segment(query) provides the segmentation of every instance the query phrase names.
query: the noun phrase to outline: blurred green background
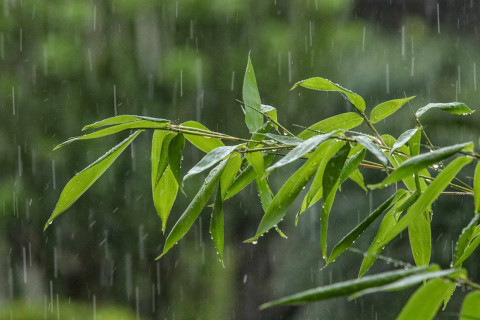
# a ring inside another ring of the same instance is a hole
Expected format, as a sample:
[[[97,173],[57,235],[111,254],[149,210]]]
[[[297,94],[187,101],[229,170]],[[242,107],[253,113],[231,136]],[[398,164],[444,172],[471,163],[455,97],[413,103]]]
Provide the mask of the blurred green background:
[[[398,117],[379,122],[379,131],[396,136],[414,125],[412,110],[431,102],[465,101],[472,109],[478,109],[477,64],[480,60],[479,31],[479,5],[478,1],[428,0],[299,0],[248,1],[244,0],[69,0],[3,0],[0,5],[0,319],[390,319],[399,312],[409,292],[370,296],[350,302],[340,299],[303,306],[258,311],[258,304],[287,294],[356,276],[363,255],[349,251],[324,270],[319,245],[319,205],[312,207],[294,228],[295,203],[281,226],[290,238],[286,240],[271,232],[256,245],[241,243],[254,234],[263,212],[253,185],[225,204],[226,268],[221,267],[208,231],[210,211],[206,208],[186,237],[162,260],[154,262],[164,243],[160,220],[154,210],[150,187],[150,133],[141,135],[94,186],[44,233],[42,229],[67,181],[127,135],[75,143],[52,153],[53,146],[79,133],[83,125],[117,114],[137,114],[166,118],[179,122],[196,119],[212,129],[244,137],[248,136],[239,102],[247,57],[250,50],[263,103],[279,109],[279,120],[295,132],[301,131],[291,124],[310,125],[322,119],[352,109],[339,95],[290,89],[295,82],[315,75],[328,78],[362,95],[370,108],[384,100],[416,95],[412,103],[398,112]],[[434,205],[433,260],[448,267],[457,235],[474,212],[471,198],[445,197]],[[355,185],[346,182],[332,209],[329,242],[334,244],[387,195],[383,191],[365,193]],[[478,113],[465,117],[431,113],[424,122],[434,144],[441,145],[479,139]],[[187,197],[179,195],[167,227],[170,228],[201,184],[201,176],[186,183]],[[384,255],[413,263],[406,234],[385,248]],[[187,146],[184,153],[183,174],[203,156],[199,151]],[[274,192],[295,168],[293,164],[270,177]],[[466,265],[473,280],[479,280],[478,258],[473,257]],[[365,251],[378,223],[354,245]],[[459,308],[459,300],[454,298],[441,317],[450,319]],[[378,261],[373,271],[392,269],[395,264]],[[368,183],[381,179],[377,172],[364,171]]]

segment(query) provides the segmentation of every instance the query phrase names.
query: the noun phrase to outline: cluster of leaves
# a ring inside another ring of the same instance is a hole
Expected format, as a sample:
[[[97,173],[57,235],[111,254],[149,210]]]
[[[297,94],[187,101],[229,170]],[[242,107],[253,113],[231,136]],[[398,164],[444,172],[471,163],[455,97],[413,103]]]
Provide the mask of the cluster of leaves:
[[[254,181],[257,188],[264,213],[255,235],[245,242],[255,242],[273,227],[284,237],[278,226],[288,209],[306,186],[312,181],[295,218],[321,199],[321,232],[320,245],[326,265],[334,261],[377,219],[383,215],[383,220],[361,264],[358,279],[316,288],[264,304],[260,308],[312,302],[346,295],[356,298],[365,294],[388,290],[396,290],[424,283],[411,297],[397,319],[432,319],[442,304],[446,305],[459,283],[473,290],[465,299],[460,318],[480,317],[480,286],[470,281],[462,264],[474,251],[480,243],[480,165],[476,168],[473,188],[456,177],[459,171],[474,159],[478,162],[480,155],[474,152],[473,143],[469,142],[438,148],[433,146],[419,119],[429,110],[442,110],[452,114],[470,114],[474,111],[462,103],[431,103],[420,109],[414,115],[416,126],[407,130],[396,139],[388,134],[380,135],[373,125],[394,113],[414,97],[391,100],[374,107],[368,117],[365,113],[366,105],[362,97],[326,79],[318,77],[298,82],[293,88],[302,87],[315,90],[339,92],[354,107],[356,112],[347,112],[320,121],[295,135],[278,122],[276,108],[261,103],[253,67],[249,57],[243,85],[243,104],[246,124],[252,136],[246,139],[211,131],[200,123],[191,121],[176,125],[167,120],[131,115],[116,116],[88,125],[84,129],[99,129],[91,133],[70,139],[56,148],[78,140],[97,138],[127,130],[136,130],[131,135],[69,181],[62,192],[55,208],[45,227],[74,203],[103,173],[139,134],[146,130],[153,130],[151,157],[152,193],[155,207],[161,219],[164,233],[169,214],[178,193],[187,179],[210,169],[210,171],[200,189],[168,234],[161,257],[167,253],[188,231],[214,194],[210,231],[220,258],[223,264],[224,221],[223,203]],[[389,184],[400,183],[395,193],[371,213],[328,252],[327,237],[329,216],[336,194],[345,180],[350,179],[367,192],[360,166],[385,171],[386,176],[379,184],[367,185],[369,189],[386,188]],[[475,215],[459,237],[451,269],[441,270],[436,264],[430,264],[432,203],[443,193],[453,193],[447,188],[456,189],[456,193],[472,195],[475,203]],[[416,267],[393,271],[364,277],[387,244],[407,228],[410,244]],[[269,187],[268,177],[275,169],[302,160],[302,165],[282,186],[275,195]],[[185,139],[207,154],[182,178],[180,168]],[[372,130],[371,135],[351,130],[364,123]],[[378,161],[374,162],[364,159],[368,151]],[[427,145],[425,152],[421,154],[421,147]],[[447,164],[445,160],[457,156]],[[227,146],[222,141],[235,143]]]

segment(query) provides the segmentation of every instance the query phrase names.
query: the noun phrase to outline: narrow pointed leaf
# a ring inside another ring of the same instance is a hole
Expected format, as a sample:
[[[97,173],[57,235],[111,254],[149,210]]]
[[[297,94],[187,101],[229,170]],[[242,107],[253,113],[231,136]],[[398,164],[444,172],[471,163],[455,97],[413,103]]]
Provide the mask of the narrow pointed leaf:
[[[58,201],[53,212],[45,225],[45,230],[53,220],[65,211],[110,167],[110,166],[127,147],[143,130],[138,130],[121,142],[83,170],[75,175],[65,186],[61,193]]]
[[[366,192],[368,192],[368,190],[365,185],[363,176],[361,172],[357,169],[348,177],[353,181],[359,186]]]
[[[184,134],[184,137],[197,148],[207,153],[218,147],[224,146],[223,142],[217,138],[205,137],[198,135],[188,134]],[[181,124],[182,126],[210,131],[207,127],[195,121],[188,121]]]
[[[420,150],[421,138],[422,134],[420,130],[416,131],[409,140],[408,143],[410,154],[412,157],[420,154]]]
[[[255,179],[261,202],[264,212],[269,207],[273,199],[273,194],[269,186],[266,178],[266,174],[263,155],[262,157],[261,152],[253,152],[249,153],[245,153],[245,157],[252,166],[257,174],[257,176]]]
[[[202,210],[206,205],[219,181],[221,175],[228,160],[226,159],[220,162],[215,168],[213,168],[205,180],[200,189],[192,201],[176,223],[167,238],[161,255],[157,259],[161,258],[164,255],[186,234],[200,214]]]
[[[156,211],[160,218],[162,223],[162,232],[165,233],[168,218],[177,196],[179,185],[172,172],[170,167],[167,167],[153,191],[153,196],[154,204]]]
[[[245,121],[248,128],[250,132],[254,132],[258,130],[263,124],[263,116],[261,112],[261,101],[254,72],[253,66],[250,59],[250,54],[248,58],[247,66],[244,78],[242,94],[243,94],[243,100],[246,105],[245,110]]]
[[[222,200],[225,200],[228,191],[241,167],[242,159],[239,153],[231,154],[224,170],[220,179],[221,190],[222,194]]]
[[[210,232],[213,240],[217,249],[218,255],[223,266],[224,264],[223,257],[224,235],[224,222],[223,203],[222,199],[221,188],[219,187],[216,189],[218,190],[211,218],[210,228]]]
[[[326,262],[328,261],[327,250],[327,236],[329,219],[329,215],[339,184],[340,175],[350,150],[350,145],[347,143],[330,159],[326,166],[322,181],[323,188],[324,202],[322,203],[321,216],[321,226],[320,239],[323,256]]]
[[[269,133],[265,135],[267,136],[267,137],[281,143],[285,145],[292,146],[297,146],[305,141],[296,137],[286,136]]]
[[[461,267],[463,261],[460,261],[461,256],[462,257],[474,238],[479,234],[475,235],[475,231],[477,230],[477,225],[480,220],[480,213],[477,213],[463,230],[457,242],[455,255],[453,263],[454,267]]]
[[[251,165],[248,165],[235,179],[229,188],[224,200],[228,199],[235,195],[242,190],[256,178],[257,174]],[[274,155],[270,153],[264,156],[265,167],[271,164],[273,160]]]
[[[456,265],[461,266],[464,261],[469,257],[472,255],[475,250],[480,244],[480,226],[477,225],[470,236],[470,240],[468,245],[463,252],[456,262]]]
[[[460,276],[464,276],[465,271],[458,269],[453,269],[439,270],[439,267],[438,270],[433,270],[424,273],[412,275],[388,284],[382,286],[370,288],[356,293],[357,294],[352,295],[352,298],[357,298],[365,295],[379,292],[400,290],[416,285],[420,284],[427,280],[435,279],[440,278],[444,278],[448,276],[456,277]]]
[[[394,113],[399,109],[406,103],[416,97],[412,95],[412,97],[400,99],[396,99],[384,102],[378,105],[371,111],[370,116],[370,121],[374,124],[393,114]]]
[[[410,129],[402,133],[394,144],[390,151],[390,155],[391,155],[397,150],[404,145],[418,132],[418,128],[413,128],[415,129]]]
[[[319,287],[301,292],[273,301],[265,303],[260,306],[260,309],[265,309],[271,307],[285,305],[291,305],[309,303],[334,298],[343,296],[347,296],[368,288],[381,286],[415,274],[423,273],[431,270],[432,266],[428,267],[416,267],[404,270],[398,270],[381,273],[359,279],[350,280]]]
[[[440,308],[441,305],[447,292],[451,290],[452,285],[455,286],[455,284],[448,280],[440,279],[434,279],[429,281],[415,292],[408,301],[397,318],[397,320],[406,320],[417,319],[428,320],[433,319]]]
[[[296,147],[291,151],[284,157],[279,161],[267,169],[267,172],[271,172],[275,169],[288,164],[297,160],[303,156],[307,153],[316,148],[317,146],[326,141],[333,136],[337,132],[331,132],[326,134],[315,136],[303,142]]]
[[[102,127],[105,126],[122,124],[135,121],[144,120],[163,123],[168,123],[171,121],[164,119],[154,118],[142,116],[132,115],[117,115],[119,116],[112,117],[87,125],[82,128],[82,132],[84,130]]]
[[[308,182],[315,172],[321,160],[323,154],[321,149],[316,149],[310,157],[287,181],[281,188],[274,198],[263,217],[257,230],[255,237],[246,241],[253,241],[278,224],[283,218],[288,208],[293,202]]]
[[[449,164],[432,182],[419,197],[406,213],[391,230],[387,238],[387,242],[391,240],[411,224],[414,219],[427,210],[443,191],[460,170],[466,165],[472,161],[472,158],[464,156],[456,159]]]
[[[438,149],[432,152],[424,153],[411,158],[402,163],[395,171],[387,177],[379,184],[368,186],[373,189],[376,188],[382,188],[390,184],[398,181],[408,176],[411,176],[421,170],[431,165],[443,160],[472,145],[472,143],[468,142]]]
[[[480,210],[480,162],[478,163],[477,163],[474,175],[474,180],[473,184],[474,190],[474,201],[475,213],[478,213]]]
[[[328,257],[327,265],[332,262],[336,260],[338,256],[342,253],[349,247],[350,247],[355,240],[385,211],[392,205],[407,195],[407,191],[400,189],[393,195],[378,207],[368,216],[342,239],[334,248],[329,258]]]
[[[168,148],[168,160],[169,166],[178,184],[181,185],[182,181],[180,171],[181,166],[182,154],[185,144],[185,137],[181,134],[177,134],[170,142]]]
[[[368,138],[364,136],[355,136],[354,138],[358,143],[362,145],[376,157],[385,168],[387,168],[388,164],[388,160],[387,158],[379,146],[373,142]]]
[[[299,216],[306,210],[311,206],[321,199],[323,194],[323,177],[325,170],[327,164],[333,155],[337,153],[345,144],[347,142],[341,141],[332,141],[331,143],[327,142],[322,143],[317,150],[321,148],[321,153],[323,154],[322,159],[318,167],[308,192],[304,198],[300,209],[296,217],[296,225],[298,222]]]
[[[363,149],[351,157],[346,161],[344,166],[342,169],[340,176],[340,184],[341,184],[356,171],[358,167],[365,157],[366,149],[361,148]]]
[[[451,102],[449,103],[430,103],[423,107],[417,110],[416,114],[415,114],[418,119],[420,117],[430,109],[439,109],[448,112],[452,114],[464,115],[472,113],[476,111],[470,109],[466,104],[459,102]]]
[[[54,150],[58,149],[75,141],[80,140],[85,140],[98,138],[114,134],[125,130],[136,129],[156,129],[165,128],[170,122],[159,122],[144,120],[137,121],[130,122],[113,126],[103,129],[87,134],[80,136],[71,138],[55,147]]]
[[[408,227],[409,240],[413,257],[416,265],[421,266],[428,265],[430,262],[432,246],[431,235],[431,228],[430,224],[431,222],[429,210],[428,208],[426,211],[416,217]]]
[[[152,169],[151,168],[152,176],[152,191],[156,188],[165,171],[169,164],[169,147],[170,141],[174,138],[176,134],[171,132],[160,130],[155,130],[152,139],[151,161]]]
[[[278,121],[277,116],[277,110],[275,107],[267,105],[261,104],[261,109],[262,113],[267,115],[272,119],[275,121]],[[277,129],[278,126],[274,123],[271,124]]]
[[[364,119],[356,112],[349,112],[347,113],[339,114],[323,120],[309,127],[298,135],[298,138],[306,140],[314,136],[319,134],[326,133],[339,130],[349,130],[358,126],[363,123]]]
[[[465,298],[462,305],[461,312],[459,320],[469,320],[480,319],[480,291],[475,291],[470,293],[465,297]]]
[[[184,176],[183,181],[185,181],[189,178],[206,170],[210,168],[218,163],[233,152],[239,145],[233,146],[225,146],[219,147],[211,151],[207,154],[192,168],[188,171],[187,175]]]
[[[345,96],[348,101],[358,110],[362,113],[365,109],[365,102],[363,98],[357,94],[327,79],[319,77],[311,78],[297,82],[292,88],[291,91],[298,86],[301,86],[310,89],[322,91],[334,91],[339,92]]]

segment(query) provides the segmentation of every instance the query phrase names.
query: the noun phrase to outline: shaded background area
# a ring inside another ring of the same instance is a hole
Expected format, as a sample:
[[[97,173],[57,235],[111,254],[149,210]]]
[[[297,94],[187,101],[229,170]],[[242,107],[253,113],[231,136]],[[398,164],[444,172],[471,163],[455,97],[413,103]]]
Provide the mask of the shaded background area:
[[[291,124],[310,125],[322,119],[351,109],[339,95],[288,89],[298,80],[320,75],[363,95],[369,109],[384,100],[416,95],[411,105],[399,110],[397,118],[379,122],[379,131],[396,136],[414,125],[412,111],[430,102],[465,101],[472,109],[478,109],[477,64],[480,60],[478,1],[284,0],[258,1],[232,0],[145,0],[39,1],[3,0],[0,5],[0,319],[72,318],[123,319],[386,319],[394,317],[406,301],[406,293],[388,293],[388,305],[376,295],[349,302],[344,298],[305,306],[258,311],[258,304],[296,291],[355,277],[363,255],[349,251],[324,270],[319,245],[319,203],[303,215],[297,227],[292,226],[298,201],[289,212],[281,228],[289,237],[288,241],[271,232],[255,245],[241,243],[254,234],[263,212],[253,185],[225,204],[226,268],[221,267],[208,231],[210,209],[206,209],[184,239],[162,260],[155,262],[165,239],[151,199],[149,154],[151,133],[141,135],[89,191],[45,232],[41,231],[66,181],[129,134],[72,144],[52,153],[53,146],[79,133],[83,125],[117,114],[137,114],[166,118],[179,122],[196,119],[212,129],[246,137],[248,133],[239,103],[247,56],[250,50],[263,102],[279,109],[279,120],[295,132],[300,131]],[[448,267],[457,236],[473,212],[472,199],[447,196],[434,204],[433,260]],[[367,193],[347,181],[332,208],[329,244],[336,242],[388,195],[382,191]],[[478,114],[467,117],[431,113],[424,121],[434,144],[441,145],[479,139]],[[192,178],[185,186],[188,197],[178,196],[167,227],[171,228],[205,177]],[[385,256],[413,263],[406,234],[385,248]],[[202,154],[187,145],[182,166],[183,174],[201,158]],[[292,165],[275,173],[270,179],[274,192],[297,166]],[[478,280],[478,257],[465,263],[472,279]],[[378,223],[354,245],[365,251]],[[455,298],[441,317],[448,318],[459,309]],[[396,265],[378,260],[373,271],[393,269]],[[381,177],[378,172],[364,171],[367,182],[377,182]]]

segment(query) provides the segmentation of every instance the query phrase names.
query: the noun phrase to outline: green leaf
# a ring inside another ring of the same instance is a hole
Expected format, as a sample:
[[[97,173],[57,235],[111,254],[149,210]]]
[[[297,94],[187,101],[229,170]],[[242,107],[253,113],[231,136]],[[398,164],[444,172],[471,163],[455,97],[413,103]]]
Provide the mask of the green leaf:
[[[387,158],[379,146],[373,142],[368,138],[364,136],[355,136],[354,138],[358,143],[362,145],[374,155],[387,170],[388,163],[388,159]]]
[[[434,151],[418,155],[407,160],[400,165],[394,172],[384,179],[381,183],[369,186],[371,189],[382,188],[392,183],[396,182],[421,170],[433,164],[443,160],[472,145],[472,143],[468,142],[438,149]]]
[[[323,256],[326,262],[328,261],[327,250],[327,236],[329,217],[330,212],[339,184],[339,178],[350,150],[350,145],[347,143],[329,160],[326,166],[322,180],[323,192],[324,199],[321,210],[321,226],[320,239]]]
[[[378,207],[339,242],[337,244],[334,248],[329,258],[328,257],[327,265],[332,262],[336,260],[338,256],[346,250],[366,229],[369,226],[386,210],[392,205],[407,195],[407,191],[400,189],[393,195]]]
[[[472,240],[474,240],[479,234],[477,225],[480,220],[480,213],[477,213],[463,230],[457,242],[456,249],[455,257],[453,263],[452,261],[454,267],[461,267],[463,261],[469,256],[464,256],[467,248],[472,244]],[[462,256],[465,259],[461,260]]]
[[[418,128],[413,128],[415,129],[410,129],[402,133],[394,144],[389,153],[391,155],[390,156],[397,150],[404,145],[418,132]]]
[[[152,139],[151,162],[152,191],[156,188],[167,167],[169,164],[169,146],[170,142],[175,136],[175,134],[171,132],[160,130],[155,130]]]
[[[207,204],[212,194],[220,179],[220,177],[229,159],[224,159],[214,168],[213,168],[205,180],[200,189],[192,201],[173,227],[167,238],[161,255],[156,258],[158,259],[165,255],[188,231],[190,229],[194,222],[200,214],[202,210]]]
[[[394,205],[385,215],[378,230],[376,235],[369,248],[362,262],[359,273],[359,277],[362,277],[371,267],[376,260],[378,256],[382,251],[385,246],[389,241],[389,234],[393,228],[397,223],[398,216],[410,206],[418,199],[419,193],[415,193],[406,199],[401,199],[397,202]]]
[[[280,299],[265,303],[260,306],[260,309],[264,309],[275,306],[300,304],[314,302],[353,294],[360,291],[368,288],[381,286],[401,279],[412,275],[426,272],[434,268],[431,266],[429,267],[416,267],[408,269],[391,271],[369,276],[359,279],[350,280],[319,287],[294,294]]]
[[[177,135],[171,132],[160,130],[155,130],[152,138],[151,163],[152,195],[156,211],[160,218],[162,223],[162,232],[165,232],[167,220],[177,195],[179,185],[175,179],[175,177],[169,166],[169,145],[171,140]]]
[[[406,103],[416,97],[414,96],[411,97],[402,99],[396,99],[384,102],[378,105],[371,111],[370,116],[370,121],[374,124],[393,114],[394,113],[399,109]]]
[[[450,292],[452,286],[456,285],[449,280],[439,279],[434,279],[429,281],[423,286],[418,289],[410,298],[397,318],[397,320],[404,320],[419,319],[426,320],[433,319],[438,311],[445,297],[446,293]]]
[[[368,192],[368,190],[365,185],[364,182],[363,176],[359,170],[357,169],[348,177],[353,181],[359,186],[366,192]]]
[[[162,232],[165,233],[166,225],[168,218],[177,196],[179,185],[172,172],[170,167],[167,167],[164,173],[160,178],[158,183],[152,192],[154,204],[156,211],[160,218],[162,223]]]
[[[475,211],[476,213],[480,211],[480,162],[478,163],[477,163],[474,175],[474,180],[473,184],[474,188],[474,197]]]
[[[301,86],[310,89],[322,91],[334,91],[339,92],[344,95],[347,100],[358,110],[362,113],[365,109],[365,102],[363,98],[357,94],[337,84],[330,81],[330,80],[319,77],[311,78],[297,82],[292,88],[291,91],[298,86]]]
[[[417,266],[421,266],[428,265],[430,261],[432,245],[431,240],[431,231],[430,224],[431,222],[429,210],[428,208],[426,211],[419,215],[412,222],[408,227],[408,234],[414,260]]]
[[[178,184],[181,185],[182,181],[180,175],[181,162],[182,158],[182,153],[185,146],[185,137],[181,134],[177,134],[170,142],[168,148],[168,158],[169,166]]]
[[[251,152],[245,154],[245,157],[252,166],[257,174],[257,176],[255,179],[260,198],[264,212],[269,207],[273,199],[273,195],[271,190],[266,179],[266,174],[263,155],[262,157],[261,152]]]
[[[451,269],[441,270],[435,265],[438,270],[434,270],[427,272],[419,274],[412,275],[388,284],[382,286],[370,288],[356,293],[350,298],[357,298],[369,294],[380,292],[389,291],[393,291],[407,288],[422,283],[427,280],[442,278],[449,276],[453,278],[465,274],[465,271],[460,269]]]
[[[239,153],[231,154],[224,170],[220,179],[221,190],[222,194],[222,200],[225,200],[227,193],[235,178],[241,167],[242,159]]]
[[[242,92],[243,94],[243,101],[246,105],[245,110],[245,121],[248,128],[250,132],[254,132],[258,130],[263,124],[263,116],[261,112],[261,101],[254,72],[253,66],[250,59],[250,54],[248,58],[247,68],[245,73]]]
[[[277,121],[277,111],[275,107],[267,105],[261,104],[261,112],[269,117],[275,121]],[[271,124],[277,129],[278,126],[274,123]]]
[[[170,120],[149,117],[133,115],[117,115],[119,116],[112,117],[87,125],[82,128],[82,131],[89,129],[91,129],[105,126],[122,124],[130,122],[132,122],[140,120],[146,120],[155,122],[166,123],[170,123]]]
[[[242,190],[256,178],[257,174],[251,165],[248,165],[239,175],[233,182],[228,190],[226,197],[225,195],[225,200],[230,198],[235,195]],[[264,156],[264,160],[265,166],[269,165],[273,162],[274,155],[269,153]]]
[[[290,146],[297,146],[305,141],[296,137],[286,136],[269,133],[265,135],[267,136],[266,137],[270,138],[285,145]]]
[[[363,149],[351,157],[346,161],[344,166],[342,169],[340,176],[340,184],[341,184],[356,171],[358,167],[365,157],[366,149],[361,148]]]
[[[224,146],[223,142],[217,138],[205,137],[197,135],[189,134],[184,134],[184,137],[197,148],[207,153],[218,147]],[[195,121],[188,121],[181,124],[182,126],[210,131],[207,127]]]
[[[448,112],[452,114],[465,115],[472,113],[476,111],[470,109],[468,106],[463,103],[459,102],[451,102],[449,103],[430,103],[423,107],[417,110],[416,114],[415,114],[417,118],[419,118],[430,109],[439,109]]]
[[[416,131],[408,141],[410,153],[411,156],[416,156],[420,154],[421,135],[422,135],[421,131],[419,130],[417,132]]]
[[[465,298],[463,302],[461,310],[460,319],[458,320],[467,320],[480,319],[480,291],[476,291],[469,293]]]
[[[407,212],[391,230],[387,238],[387,243],[396,236],[412,223],[413,220],[423,213],[428,210],[431,205],[440,195],[456,175],[464,166],[472,161],[472,158],[464,156],[456,159],[449,164],[431,183],[419,197],[417,201],[413,204]]]
[[[233,146],[225,146],[219,147],[211,151],[207,154],[192,168],[188,171],[187,175],[184,176],[183,181],[185,181],[189,178],[206,170],[210,168],[218,163],[233,152],[240,145],[235,145]]]
[[[358,126],[363,123],[364,119],[357,113],[353,112],[349,112],[347,113],[339,114],[323,120],[309,127],[298,135],[298,138],[305,140],[322,133],[326,133],[339,130],[349,130]]]
[[[210,228],[210,232],[213,240],[217,249],[218,254],[221,262],[224,267],[223,255],[224,237],[224,218],[223,207],[222,194],[220,186],[217,189],[217,194],[211,218]]]
[[[83,170],[75,175],[65,186],[61,193],[58,201],[53,212],[45,225],[44,231],[53,220],[65,211],[110,167],[110,166],[127,147],[143,130],[137,130],[127,138],[121,142]]]
[[[291,151],[284,157],[279,161],[267,169],[267,172],[271,172],[275,169],[288,164],[297,160],[315,148],[322,143],[326,141],[332,137],[336,132],[331,132],[326,134],[315,136],[303,142],[296,147]]]
[[[274,198],[263,217],[258,228],[254,238],[247,240],[249,242],[253,242],[270,229],[278,224],[284,216],[288,208],[293,202],[308,182],[313,175],[321,161],[323,154],[321,149],[317,148],[310,157],[287,181],[281,188]]]
[[[322,187],[324,171],[327,164],[333,155],[337,153],[346,142],[342,141],[332,141],[331,143],[325,142],[319,146],[320,147],[316,150],[320,149],[323,154],[322,160],[317,170],[314,178],[308,192],[303,201],[300,209],[297,214],[295,223],[297,224],[300,215],[311,206],[315,203],[322,198],[323,192],[323,185]]]
[[[80,140],[84,140],[93,139],[110,135],[126,130],[135,129],[156,129],[165,128],[170,122],[160,122],[145,120],[141,120],[139,121],[130,122],[123,124],[117,125],[96,131],[91,133],[76,137],[73,137],[62,143],[56,146],[53,150],[58,149],[75,141]]]

